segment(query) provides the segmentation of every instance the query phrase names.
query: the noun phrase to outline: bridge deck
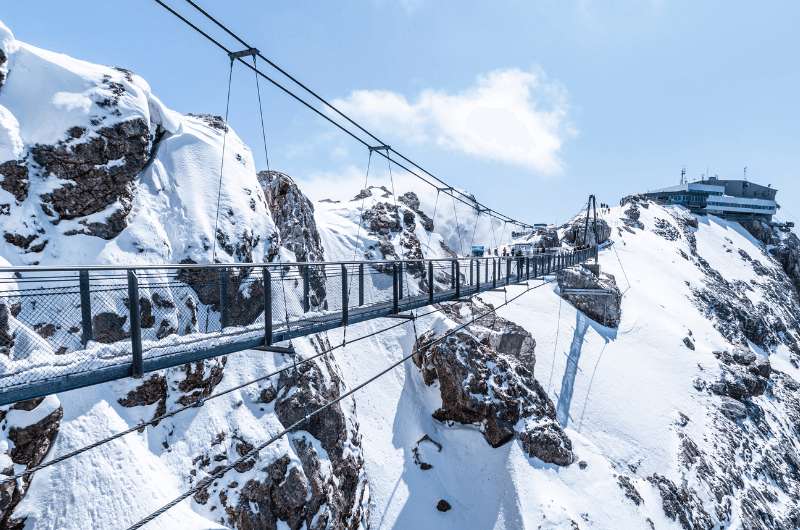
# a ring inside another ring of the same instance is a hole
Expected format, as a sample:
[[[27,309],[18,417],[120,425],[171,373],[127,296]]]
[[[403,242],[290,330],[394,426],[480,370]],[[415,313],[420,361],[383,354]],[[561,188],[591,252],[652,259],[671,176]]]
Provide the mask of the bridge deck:
[[[517,258],[465,258],[442,260],[406,260],[378,262],[184,265],[145,266],[133,268],[93,267],[51,268],[27,267],[0,269],[0,405],[132,376],[280,342],[437,303],[454,300],[544,276],[595,257],[595,248],[569,252],[549,253]]]

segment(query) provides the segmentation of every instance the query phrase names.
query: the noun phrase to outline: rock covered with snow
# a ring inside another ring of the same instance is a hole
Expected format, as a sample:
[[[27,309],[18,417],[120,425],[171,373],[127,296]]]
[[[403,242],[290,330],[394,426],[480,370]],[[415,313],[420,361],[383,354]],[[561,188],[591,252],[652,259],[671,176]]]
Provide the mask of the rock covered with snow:
[[[535,340],[520,327],[499,317],[492,316],[431,345],[426,345],[435,339],[435,333],[429,332],[420,336],[415,347],[414,360],[426,385],[437,383],[443,405],[432,415],[439,421],[476,425],[492,447],[497,447],[517,438],[528,455],[549,463],[566,466],[574,461],[571,442],[556,421],[555,408],[539,383],[533,376]],[[487,306],[479,302],[453,304],[446,310],[448,315],[458,321],[467,321],[487,310]]]
[[[557,274],[557,282],[560,290],[569,289],[580,289],[595,290],[597,294],[586,294],[564,293],[563,297],[592,319],[605,326],[616,328],[619,324],[621,316],[621,300],[622,296],[613,275],[602,273],[599,277],[587,268],[582,266],[559,270]]]
[[[585,218],[579,215],[569,223],[560,228],[561,236],[562,240],[574,246],[581,247],[587,245],[596,245],[601,244],[608,240],[611,234],[611,229],[608,223],[603,219],[599,217],[596,221],[590,217],[587,230]]]

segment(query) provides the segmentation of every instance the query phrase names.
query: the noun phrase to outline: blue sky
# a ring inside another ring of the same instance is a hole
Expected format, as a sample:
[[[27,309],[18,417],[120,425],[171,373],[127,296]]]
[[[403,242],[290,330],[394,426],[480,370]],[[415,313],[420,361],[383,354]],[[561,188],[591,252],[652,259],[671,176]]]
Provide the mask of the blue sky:
[[[655,0],[437,1],[432,0],[307,2],[236,0],[198,0],[268,56],[372,126],[388,142],[450,182],[473,193],[490,206],[528,222],[559,221],[576,211],[589,192],[610,203],[629,193],[677,183],[683,165],[691,178],[706,173],[738,178],[746,165],[751,179],[778,187],[783,217],[800,220],[798,169],[800,165],[800,74],[796,54],[800,47],[800,2],[772,2]],[[96,62],[127,67],[143,76],[167,105],[183,112],[223,113],[228,59],[149,0],[60,2],[4,2],[0,17],[20,40]],[[366,167],[367,152],[273,88],[265,88],[265,107],[272,165],[305,182],[312,195],[354,193]],[[253,76],[241,69],[234,72],[231,122],[263,164]],[[188,13],[182,0],[171,1]]]

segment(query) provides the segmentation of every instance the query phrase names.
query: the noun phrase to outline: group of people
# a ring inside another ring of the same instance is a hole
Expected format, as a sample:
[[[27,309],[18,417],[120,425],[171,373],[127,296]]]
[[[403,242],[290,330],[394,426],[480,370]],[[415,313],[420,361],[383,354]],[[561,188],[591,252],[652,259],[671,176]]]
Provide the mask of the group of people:
[[[601,214],[606,214],[610,213],[610,205],[609,205],[606,203],[600,203],[599,207],[600,207]]]

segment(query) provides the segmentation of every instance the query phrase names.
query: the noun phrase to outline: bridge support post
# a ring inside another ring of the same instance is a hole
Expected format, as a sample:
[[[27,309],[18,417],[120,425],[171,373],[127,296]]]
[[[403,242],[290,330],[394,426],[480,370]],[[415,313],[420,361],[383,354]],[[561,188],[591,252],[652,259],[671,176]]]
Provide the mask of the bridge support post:
[[[221,328],[227,327],[229,323],[229,299],[228,295],[229,277],[229,272],[227,268],[222,268],[219,272],[219,282],[220,286],[219,293],[220,315],[220,322]]]
[[[433,262],[429,260],[428,265],[428,300],[429,304],[433,304],[434,300],[434,279]]]
[[[134,270],[128,270],[127,274],[130,326],[130,332],[132,348],[132,359],[131,376],[135,378],[141,378],[143,375],[143,363],[139,299],[138,280]]]
[[[398,268],[397,263],[392,263],[393,285],[393,312],[398,314],[399,310],[399,303]]]
[[[360,262],[358,270],[358,288],[359,292],[358,299],[358,305],[363,307],[364,303],[364,264]]]
[[[273,328],[272,321],[272,300],[271,277],[271,273],[267,267],[263,267],[263,272],[264,308],[264,322],[265,326],[264,331],[264,341],[266,346],[270,346],[272,343]]]
[[[347,272],[346,265],[342,263],[341,268],[342,294],[342,324],[347,325],[349,316],[348,311],[349,301],[347,279]]]
[[[93,340],[93,335],[91,309],[89,270],[81,270],[79,273],[79,279],[80,297],[82,324],[82,344],[85,348],[89,341]]]
[[[309,277],[310,271],[308,265],[303,265],[302,268],[303,292],[303,309],[304,313],[310,312],[310,288]]]
[[[399,299],[403,299],[404,295],[403,290],[404,268],[404,263],[400,260],[398,270],[399,268],[398,281],[398,287]]]
[[[474,260],[470,258],[469,265],[469,286],[473,285],[474,279],[473,272]]]
[[[456,299],[460,298],[460,264],[458,260],[454,260],[455,274],[455,297]]]

